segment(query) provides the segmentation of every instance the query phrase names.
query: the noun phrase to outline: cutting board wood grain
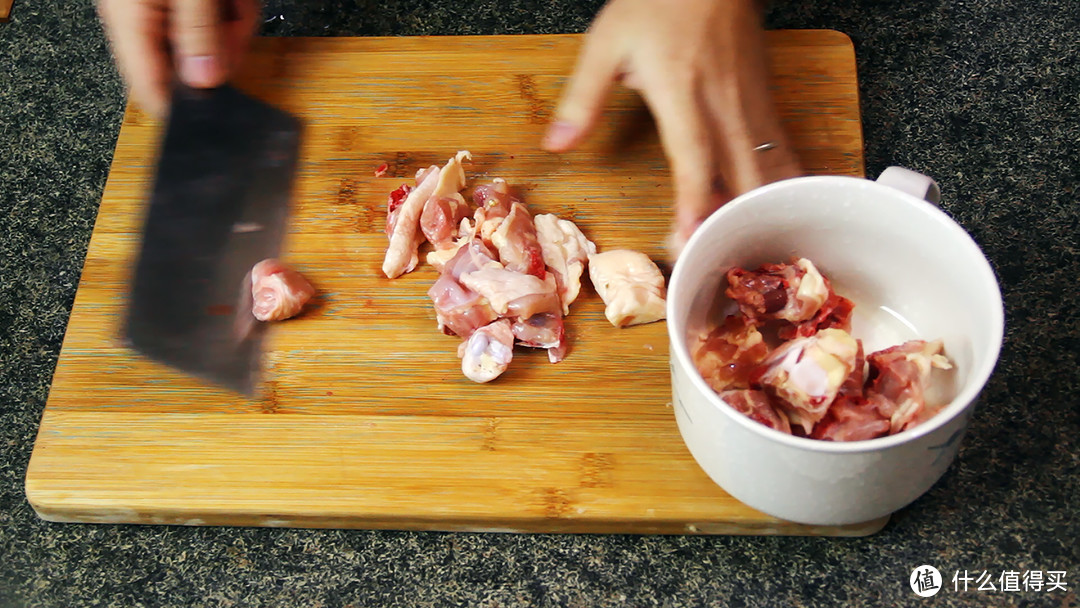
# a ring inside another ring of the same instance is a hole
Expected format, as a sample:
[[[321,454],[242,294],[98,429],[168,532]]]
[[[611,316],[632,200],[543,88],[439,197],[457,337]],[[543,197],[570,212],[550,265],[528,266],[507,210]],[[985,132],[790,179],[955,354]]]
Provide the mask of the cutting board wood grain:
[[[571,348],[565,361],[552,366],[543,351],[519,349],[509,371],[493,384],[477,386],[463,377],[455,354],[458,340],[438,332],[426,292],[436,275],[428,265],[394,281],[381,276],[386,195],[421,167],[443,162],[459,149],[471,150],[475,158],[466,168],[471,186],[501,176],[519,190],[533,211],[571,217],[600,248],[637,248],[661,260],[670,218],[671,181],[649,114],[635,93],[617,89],[597,132],[577,151],[559,156],[539,151],[538,142],[576,57],[579,35],[451,38],[258,39],[237,86],[303,118],[304,134],[285,258],[315,283],[320,294],[301,317],[270,327],[267,340],[265,393],[253,400],[212,388],[134,355],[117,338],[163,125],[128,107],[26,479],[27,498],[41,517],[52,521],[554,532],[865,535],[879,530],[885,520],[847,527],[810,527],[777,520],[740,504],[711,482],[695,463],[680,439],[672,410],[664,322],[619,330],[606,323],[600,299],[588,285],[566,321]],[[775,92],[786,125],[808,173],[863,175],[854,53],[848,38],[832,31],[774,31],[768,37]],[[386,176],[373,175],[382,162],[390,166]]]

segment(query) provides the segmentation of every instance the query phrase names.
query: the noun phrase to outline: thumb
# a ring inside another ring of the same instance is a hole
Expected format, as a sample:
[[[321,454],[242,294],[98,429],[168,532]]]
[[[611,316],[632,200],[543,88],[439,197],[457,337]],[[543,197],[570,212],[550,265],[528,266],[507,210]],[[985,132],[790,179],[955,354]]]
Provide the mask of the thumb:
[[[218,0],[171,0],[171,35],[180,78],[187,85],[198,88],[206,88],[218,86],[224,82],[226,74],[226,66],[222,20],[222,13]]]
[[[556,120],[550,125],[541,146],[548,151],[559,152],[571,149],[590,131],[599,118],[607,95],[616,79],[621,61],[620,51],[613,34],[600,21],[586,39],[573,74],[564,92],[556,114]]]

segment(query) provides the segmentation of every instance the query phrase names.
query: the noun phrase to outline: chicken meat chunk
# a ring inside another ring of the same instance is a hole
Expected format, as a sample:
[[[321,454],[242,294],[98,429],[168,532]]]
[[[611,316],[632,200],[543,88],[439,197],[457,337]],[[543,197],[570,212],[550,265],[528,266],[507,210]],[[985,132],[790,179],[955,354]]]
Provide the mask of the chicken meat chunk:
[[[746,270],[738,267],[730,269],[727,274],[728,284],[726,295],[737,303],[742,313],[755,322],[770,320],[781,320],[797,323],[811,319],[828,299],[831,290],[826,281],[811,261],[805,258],[799,258],[792,264],[765,264],[755,270]]]
[[[581,287],[581,278],[588,262],[589,256],[598,253],[595,244],[588,240],[573,222],[559,218],[552,214],[540,214],[533,217],[544,263],[555,277],[564,316],[569,314],[570,306],[578,297]]]
[[[460,222],[469,215],[471,210],[467,202],[460,192],[466,186],[466,178],[462,164],[466,160],[471,160],[471,154],[467,151],[459,151],[441,170],[437,184],[434,191],[425,203],[420,218],[421,231],[428,241],[438,250],[454,248]]]
[[[253,303],[252,312],[259,321],[281,321],[297,315],[314,294],[315,290],[311,283],[298,272],[286,266],[277,259],[271,258],[257,263],[250,272]]]
[[[867,393],[869,397],[880,396],[884,402],[884,412],[890,420],[891,432],[896,433],[913,427],[933,416],[937,411],[936,406],[927,403],[925,394],[935,370],[949,370],[953,365],[943,353],[943,341],[910,340],[902,344],[872,353],[867,357],[869,368]]]
[[[391,194],[388,209],[387,234],[390,241],[381,270],[389,278],[395,278],[413,270],[419,262],[419,247],[430,232],[436,245],[451,246],[455,237],[452,226],[467,214],[467,207],[459,192],[464,186],[465,178],[461,165],[462,161],[471,157],[469,151],[460,151],[450,159],[445,167],[434,165],[416,172],[416,186],[410,189],[406,185]],[[422,226],[422,218],[430,203],[427,226]]]
[[[458,355],[462,360],[462,371],[467,378],[478,383],[485,383],[495,379],[506,371],[512,359],[514,337],[509,319],[500,319],[478,329],[458,346]]]
[[[823,418],[847,379],[855,371],[860,344],[846,332],[838,329],[825,329],[810,337],[794,339],[779,346],[764,360],[751,382],[762,387],[775,401],[778,407],[785,412],[792,426],[800,425],[805,435],[810,434],[815,424]]]
[[[666,318],[666,310],[664,277],[654,262],[643,253],[624,249],[616,249],[589,256],[589,268],[590,278],[598,294],[605,304],[605,316],[616,328],[657,321]]]

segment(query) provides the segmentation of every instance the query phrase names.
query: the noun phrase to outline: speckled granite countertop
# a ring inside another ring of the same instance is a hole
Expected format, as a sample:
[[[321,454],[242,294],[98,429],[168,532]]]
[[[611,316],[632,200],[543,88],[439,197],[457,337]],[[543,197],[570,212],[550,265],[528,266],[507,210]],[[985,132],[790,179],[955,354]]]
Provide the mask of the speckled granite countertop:
[[[770,28],[837,28],[854,38],[859,63],[868,173],[873,176],[892,163],[935,176],[944,185],[945,209],[967,228],[988,254],[1003,285],[1007,309],[1007,342],[956,464],[926,496],[898,514],[882,532],[864,539],[722,537],[565,536],[65,525],[37,520],[23,495],[23,480],[118,133],[124,98],[89,0],[16,2],[10,23],[0,25],[0,606],[673,606],[829,606],[943,605],[1076,606],[1080,576],[1080,315],[1077,311],[1080,220],[1075,192],[1080,184],[1080,11],[1073,0],[913,0],[905,2],[779,0],[769,12]],[[594,0],[494,0],[369,2],[266,1],[266,35],[374,35],[582,32],[601,3]],[[1001,591],[999,576],[1009,570],[1066,570],[1067,591]],[[946,589],[923,601],[907,587],[910,572],[925,562],[946,574]],[[992,575],[997,591],[954,591],[951,579],[955,571]]]

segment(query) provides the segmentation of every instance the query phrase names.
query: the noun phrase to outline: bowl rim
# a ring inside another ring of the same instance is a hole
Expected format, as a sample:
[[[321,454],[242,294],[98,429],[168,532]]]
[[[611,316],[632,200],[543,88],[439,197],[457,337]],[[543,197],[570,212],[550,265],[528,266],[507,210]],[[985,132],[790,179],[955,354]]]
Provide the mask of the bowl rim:
[[[820,453],[842,454],[880,451],[909,443],[934,432],[948,424],[972,406],[990,378],[997,364],[1004,338],[1004,306],[999,283],[985,254],[967,231],[935,204],[869,179],[846,176],[804,176],[774,182],[738,196],[711,214],[691,236],[674,266],[668,287],[667,330],[671,347],[669,357],[675,357],[695,388],[704,395],[709,403],[749,431],[762,437],[796,449]],[[814,439],[787,434],[757,422],[736,410],[720,397],[705,381],[691,359],[685,335],[685,323],[677,320],[674,314],[677,299],[669,295],[678,293],[671,287],[684,280],[686,253],[700,247],[711,227],[719,223],[733,210],[751,203],[756,198],[775,191],[796,188],[810,182],[842,184],[846,186],[856,182],[862,187],[867,187],[892,196],[900,203],[909,205],[943,226],[956,237],[978,263],[973,271],[996,297],[991,299],[991,321],[990,352],[981,365],[977,367],[964,387],[938,414],[912,429],[895,434],[872,439],[843,442]]]

